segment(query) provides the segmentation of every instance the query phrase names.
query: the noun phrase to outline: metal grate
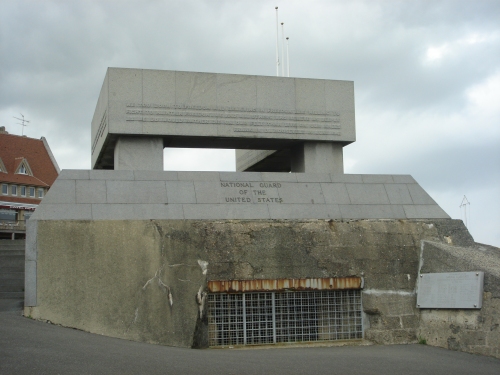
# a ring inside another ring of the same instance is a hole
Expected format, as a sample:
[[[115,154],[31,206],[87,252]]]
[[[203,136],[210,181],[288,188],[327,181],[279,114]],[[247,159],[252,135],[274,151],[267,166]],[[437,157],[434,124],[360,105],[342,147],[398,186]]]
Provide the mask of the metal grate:
[[[214,293],[208,294],[209,345],[213,347],[220,346],[269,344],[334,340],[359,339],[363,338],[363,332],[361,312],[361,290],[341,290],[337,291],[264,292],[241,293],[237,294]]]

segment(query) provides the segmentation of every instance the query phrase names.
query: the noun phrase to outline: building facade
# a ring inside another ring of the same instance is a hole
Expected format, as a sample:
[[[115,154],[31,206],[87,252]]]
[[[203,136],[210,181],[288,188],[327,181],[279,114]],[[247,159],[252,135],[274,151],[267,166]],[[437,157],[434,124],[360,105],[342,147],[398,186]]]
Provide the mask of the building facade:
[[[25,239],[26,222],[39,204],[57,177],[60,170],[45,138],[37,139],[10,134],[6,131],[4,126],[0,128],[0,239]]]

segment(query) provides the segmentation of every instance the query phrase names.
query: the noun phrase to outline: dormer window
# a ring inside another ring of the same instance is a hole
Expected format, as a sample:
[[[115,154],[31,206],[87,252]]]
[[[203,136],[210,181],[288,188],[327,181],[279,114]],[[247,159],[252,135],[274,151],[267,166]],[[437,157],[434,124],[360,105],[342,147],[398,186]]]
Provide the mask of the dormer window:
[[[24,158],[23,157],[21,161],[20,161],[18,166],[15,172],[16,174],[20,174],[33,176],[33,174],[29,165],[26,159]]]

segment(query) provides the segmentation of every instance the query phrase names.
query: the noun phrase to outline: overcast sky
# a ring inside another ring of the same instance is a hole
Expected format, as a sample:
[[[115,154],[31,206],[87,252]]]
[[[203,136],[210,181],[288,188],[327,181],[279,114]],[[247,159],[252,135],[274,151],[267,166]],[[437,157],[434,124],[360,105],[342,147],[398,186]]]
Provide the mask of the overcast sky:
[[[344,148],[346,173],[411,174],[452,218],[464,218],[459,207],[465,194],[470,204],[469,229],[477,242],[500,246],[500,0],[430,1],[331,1],[198,0],[44,1],[0,0],[0,122],[10,133],[21,134],[21,128],[13,117],[23,113],[30,122],[23,133],[35,139],[45,135],[61,169],[89,169],[91,120],[107,67],[118,67],[264,75],[275,75],[275,6],[279,6],[280,22],[285,22],[285,33],[290,39],[290,75],[294,77],[351,80],[355,83],[357,141]],[[172,170],[234,170],[234,150],[165,150],[165,165]]]

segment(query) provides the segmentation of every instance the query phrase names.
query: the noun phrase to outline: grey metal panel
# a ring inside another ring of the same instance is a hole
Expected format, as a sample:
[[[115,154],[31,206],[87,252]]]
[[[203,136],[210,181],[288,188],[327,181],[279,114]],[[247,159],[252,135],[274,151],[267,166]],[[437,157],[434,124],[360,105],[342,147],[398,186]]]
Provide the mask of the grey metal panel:
[[[390,204],[389,200],[383,184],[375,184],[366,183],[362,184],[345,184],[349,195],[350,200],[352,204]]]
[[[479,271],[474,272],[431,273],[425,274],[421,274],[418,280],[417,308],[449,308],[472,309],[480,309],[482,306],[482,302],[484,279],[484,273]]]
[[[161,181],[114,181],[106,181],[107,191],[107,203],[167,203],[167,195],[165,182]]]
[[[413,203],[409,192],[406,184],[385,184],[384,186],[391,204],[411,204]]]
[[[76,180],[76,203],[106,203],[106,180]]]
[[[56,179],[56,180],[47,193],[43,199],[43,203],[76,203],[75,180],[62,180]]]

